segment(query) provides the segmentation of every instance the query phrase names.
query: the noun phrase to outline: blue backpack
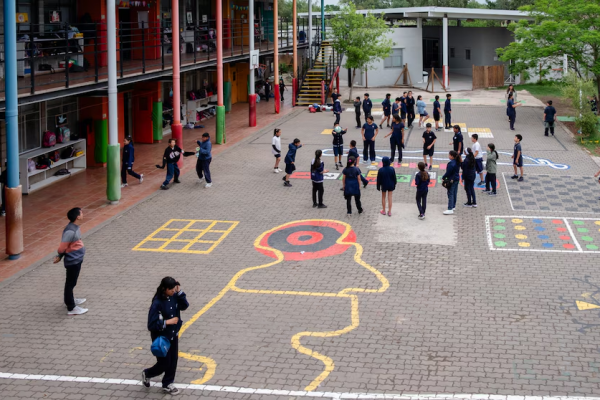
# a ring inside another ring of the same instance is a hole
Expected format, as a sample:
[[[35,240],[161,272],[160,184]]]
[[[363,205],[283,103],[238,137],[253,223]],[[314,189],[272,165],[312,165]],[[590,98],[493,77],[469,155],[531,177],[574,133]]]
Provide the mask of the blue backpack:
[[[158,336],[153,342],[151,346],[151,351],[154,356],[163,358],[166,357],[168,352],[170,348],[170,342],[167,338],[163,336]]]

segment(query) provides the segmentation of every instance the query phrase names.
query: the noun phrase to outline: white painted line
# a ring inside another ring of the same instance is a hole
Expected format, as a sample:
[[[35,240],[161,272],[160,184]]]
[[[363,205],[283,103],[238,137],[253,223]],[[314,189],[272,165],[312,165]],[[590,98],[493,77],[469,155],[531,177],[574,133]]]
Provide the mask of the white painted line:
[[[495,250],[494,246],[493,245],[492,235],[490,227],[490,218],[493,218],[490,216],[486,216],[485,225],[486,223],[486,232],[488,241],[488,245],[490,249],[491,250]]]
[[[577,248],[580,252],[583,252],[583,250],[576,238],[567,218],[563,218],[563,220]]]
[[[506,179],[505,174],[505,172],[503,172],[502,175],[504,183],[504,188],[505,186],[506,190],[509,200],[511,207],[512,210],[515,211],[511,198],[509,190]]]

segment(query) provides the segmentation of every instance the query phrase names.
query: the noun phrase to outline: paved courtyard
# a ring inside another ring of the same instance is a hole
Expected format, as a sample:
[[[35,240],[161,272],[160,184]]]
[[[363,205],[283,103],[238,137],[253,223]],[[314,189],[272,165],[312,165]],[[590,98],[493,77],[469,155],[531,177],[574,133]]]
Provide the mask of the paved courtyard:
[[[510,181],[513,137],[503,106],[470,106],[454,105],[453,120],[483,134],[482,147],[493,141],[499,152],[499,196],[489,197],[478,191],[478,209],[462,208],[466,194],[460,188],[456,216],[442,216],[447,193],[438,181],[430,190],[428,219],[419,222],[412,183],[416,163],[421,159],[421,128],[408,132],[402,165],[395,165],[399,179],[392,217],[380,216],[381,196],[372,183],[362,193],[365,214],[347,216],[338,172],[333,167],[330,136],[320,133],[334,122],[331,113],[312,114],[300,109],[215,157],[212,165],[214,186],[206,190],[189,171],[171,190],[159,192],[84,236],[87,252],[76,294],[88,299],[89,314],[68,318],[62,299],[64,268],[47,261],[0,285],[0,399],[63,398],[67,399],[166,398],[157,387],[146,389],[139,384],[140,371],[153,364],[146,319],[152,296],[161,278],[170,274],[181,282],[190,303],[180,341],[180,358],[176,381],[183,390],[180,398],[282,399],[319,398],[435,398],[539,399],[543,396],[600,396],[600,275],[597,250],[600,242],[599,187],[592,178],[598,167],[561,127],[554,137],[543,137],[542,109],[524,106],[518,110],[516,130],[524,136],[525,182]],[[282,148],[297,137],[302,140],[291,188],[282,187],[281,174],[272,173],[271,139],[274,126],[282,129]],[[330,174],[325,182],[325,209],[312,209],[311,182],[305,177],[316,149],[326,149],[324,160]],[[433,172],[440,178],[445,169],[452,134],[439,131]],[[341,124],[350,127],[344,144],[361,139],[352,113],[345,112]],[[385,129],[376,140],[377,156],[389,155]]]

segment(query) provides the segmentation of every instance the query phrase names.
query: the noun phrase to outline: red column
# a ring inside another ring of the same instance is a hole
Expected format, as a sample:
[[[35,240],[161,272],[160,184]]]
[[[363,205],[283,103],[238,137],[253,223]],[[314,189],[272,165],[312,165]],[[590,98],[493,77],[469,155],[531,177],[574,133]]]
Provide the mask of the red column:
[[[172,135],[171,137],[176,140],[179,147],[183,147],[181,117],[180,76],[180,51],[179,28],[179,0],[172,0],[172,9],[171,13],[172,17],[172,48],[173,70],[173,75],[172,79],[173,83],[173,122],[171,126]],[[180,157],[180,161],[178,162],[178,166],[181,167],[183,163],[183,157]]]

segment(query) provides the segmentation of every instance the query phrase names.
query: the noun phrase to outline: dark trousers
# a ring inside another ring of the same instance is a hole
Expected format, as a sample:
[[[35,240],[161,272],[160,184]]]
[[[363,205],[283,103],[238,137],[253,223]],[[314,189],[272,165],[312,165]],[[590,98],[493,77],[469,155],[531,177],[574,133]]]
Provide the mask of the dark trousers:
[[[346,200],[347,204],[347,211],[348,213],[352,213],[352,208],[351,203],[352,197],[354,197],[357,210],[358,210],[360,214],[363,211],[361,201],[361,195],[359,194],[357,195],[345,195]]]
[[[398,163],[402,162],[402,156],[403,158],[402,149],[402,145],[400,140],[397,140],[392,138],[390,139],[391,153],[391,163],[393,163],[394,162],[396,149],[397,147],[398,153]]]
[[[516,118],[516,115],[509,115],[510,129],[513,130],[514,130],[514,126]]]
[[[270,95],[270,91],[265,91],[266,101],[269,102]]]
[[[453,182],[451,187],[449,188],[447,193],[448,197],[448,208],[449,210],[453,210],[456,206],[457,199],[458,187],[460,183],[459,181],[454,181],[456,182]]]
[[[363,142],[363,156],[365,161],[369,160],[369,157],[371,161],[375,161],[376,156],[375,151],[375,144],[374,140],[366,140],[364,141]]]
[[[371,116],[371,112],[370,108],[369,110],[364,110],[363,108],[364,116],[365,114],[365,119],[366,121],[367,117]]]
[[[496,193],[496,189],[497,183],[496,174],[486,173],[485,181],[486,185],[486,190],[489,191],[490,189],[490,185],[491,183],[492,192],[495,193]]]
[[[284,92],[285,88],[280,88],[280,98],[283,102],[284,98]]]
[[[212,158],[207,160],[202,160],[198,159],[196,165],[196,171],[199,178],[200,180],[204,177],[206,178],[206,182],[208,183],[212,183],[210,169],[210,164],[212,160]]]
[[[467,197],[467,203],[470,204],[476,204],[476,198],[474,186],[474,180],[467,180],[463,178],[463,182],[465,190]]]
[[[76,305],[74,299],[73,290],[77,283],[81,268],[82,262],[75,265],[65,266],[66,272],[66,277],[64,291],[64,301],[69,311],[73,310]]]
[[[335,126],[335,124],[339,124],[340,122],[341,113],[334,113],[336,118],[334,124]]]
[[[163,186],[167,186],[174,177],[174,181],[178,181],[180,173],[179,166],[175,163],[169,163],[166,165],[167,171],[167,173],[165,181],[163,182]]]
[[[550,126],[545,128],[545,136],[548,136],[549,130],[552,135],[554,135],[554,122],[548,123],[548,125]]]
[[[170,341],[170,347],[166,357],[156,357],[157,361],[155,365],[150,368],[145,370],[146,378],[152,378],[164,374],[162,381],[162,387],[164,388],[173,383],[175,378],[178,360],[178,337],[176,337]],[[157,334],[152,336],[153,340],[160,335]]]
[[[323,201],[324,187],[323,182],[312,182],[312,194],[313,204],[323,205]],[[318,198],[318,203],[317,200],[317,196]]]
[[[447,112],[444,114],[445,120],[445,128],[450,128],[452,127],[451,118],[451,113]]]
[[[137,179],[140,179],[140,175],[133,171],[132,166],[130,169],[126,164],[122,164],[121,175],[123,185],[127,183],[127,174],[131,175],[132,176]]]
[[[427,200],[428,191],[417,191],[416,194],[416,199],[417,205],[420,215],[425,215],[426,210]]]
[[[412,124],[415,118],[415,114],[414,110],[409,110],[408,113],[407,117],[408,119],[407,127],[410,127]]]
[[[356,121],[357,125],[355,126],[360,127],[362,126],[361,121],[360,112],[357,112],[356,115]]]

